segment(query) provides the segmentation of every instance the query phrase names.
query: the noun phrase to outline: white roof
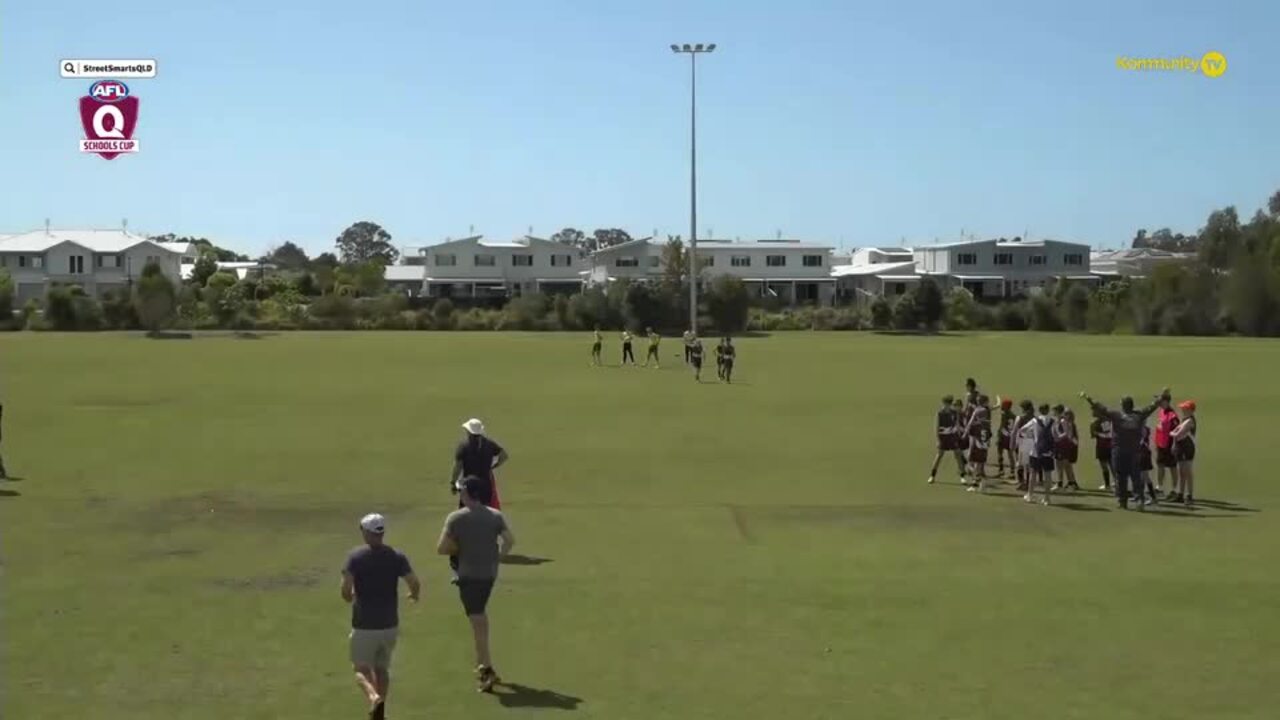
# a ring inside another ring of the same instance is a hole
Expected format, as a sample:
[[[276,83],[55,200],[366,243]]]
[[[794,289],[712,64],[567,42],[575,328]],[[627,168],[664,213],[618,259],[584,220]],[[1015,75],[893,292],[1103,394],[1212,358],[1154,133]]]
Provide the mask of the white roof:
[[[962,281],[985,281],[1004,280],[1005,278],[999,275],[967,275],[958,274],[951,276]]]
[[[40,253],[65,242],[75,243],[93,252],[113,253],[122,251],[145,242],[150,242],[147,237],[120,230],[39,230],[10,236],[0,239],[0,251]],[[153,242],[156,247],[172,252],[175,250]]]
[[[915,261],[906,261],[902,262],[878,263],[836,266],[832,268],[831,274],[836,277],[854,276],[875,275],[914,268]]]
[[[785,250],[789,249],[804,250],[834,250],[833,246],[823,244],[786,241],[767,241],[745,242],[717,241],[701,241],[697,243],[699,249],[716,250],[720,249],[739,250]]]
[[[409,281],[423,281],[426,277],[426,266],[420,265],[390,265],[385,268],[385,272],[384,276],[387,281],[396,281],[400,282]]]

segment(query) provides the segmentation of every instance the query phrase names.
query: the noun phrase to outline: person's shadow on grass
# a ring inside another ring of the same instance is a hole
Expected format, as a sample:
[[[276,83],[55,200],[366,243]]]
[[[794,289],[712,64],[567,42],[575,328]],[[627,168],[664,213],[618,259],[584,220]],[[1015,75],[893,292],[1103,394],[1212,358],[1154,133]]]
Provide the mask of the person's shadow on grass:
[[[0,497],[16,497],[21,495],[21,493],[15,490],[0,488]]]
[[[547,563],[553,562],[552,558],[546,558],[534,557],[517,554],[510,554],[500,559],[501,564],[520,566],[535,566]]]
[[[502,683],[494,687],[493,693],[503,707],[516,708],[539,708],[569,710],[577,710],[583,699],[552,690],[534,688],[516,683]]]

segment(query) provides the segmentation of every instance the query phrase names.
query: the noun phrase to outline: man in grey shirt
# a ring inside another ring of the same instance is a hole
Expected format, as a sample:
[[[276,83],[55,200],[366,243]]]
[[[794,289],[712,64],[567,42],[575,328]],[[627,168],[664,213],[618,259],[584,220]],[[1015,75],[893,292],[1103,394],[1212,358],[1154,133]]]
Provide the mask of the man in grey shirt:
[[[476,654],[478,690],[489,692],[500,680],[493,668],[489,646],[489,626],[486,608],[497,577],[500,559],[509,553],[516,541],[502,513],[485,505],[482,499],[487,486],[481,478],[470,476],[461,481],[460,492],[463,506],[447,516],[436,550],[442,555],[456,556],[457,563],[455,580],[463,607],[472,628]]]

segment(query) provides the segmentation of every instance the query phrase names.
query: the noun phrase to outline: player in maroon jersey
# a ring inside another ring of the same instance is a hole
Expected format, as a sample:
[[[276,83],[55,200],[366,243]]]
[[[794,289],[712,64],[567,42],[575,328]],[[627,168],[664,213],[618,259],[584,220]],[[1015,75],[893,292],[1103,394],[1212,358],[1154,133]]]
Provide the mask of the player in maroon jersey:
[[[1090,434],[1094,441],[1095,457],[1099,464],[1103,478],[1103,483],[1098,490],[1111,491],[1111,473],[1113,438],[1113,431],[1111,423],[1108,418],[1096,415],[1090,426]]]
[[[1006,398],[1002,399],[997,398],[1000,409],[999,423],[997,433],[997,451],[998,469],[997,478],[1004,478],[1004,468],[1006,457],[1008,460],[1010,477],[1014,476],[1017,465],[1013,450],[1012,438],[1015,415],[1012,410],[1013,400]]]
[[[985,492],[985,469],[991,437],[991,420],[988,396],[980,395],[968,421],[965,434],[968,441],[968,452],[969,470],[974,482],[968,490]]]
[[[950,453],[954,455],[958,466],[962,481],[964,477],[964,462],[960,452],[960,441],[958,433],[959,417],[954,405],[954,398],[948,394],[943,399],[936,416],[935,431],[937,446],[937,450],[928,480],[930,484],[934,483],[939,465],[946,454]]]
[[[1055,445],[1055,457],[1057,461],[1057,480],[1056,487],[1060,489],[1067,488],[1078,491],[1080,489],[1075,476],[1074,466],[1078,459],[1079,444],[1078,433],[1073,411],[1060,404],[1054,407],[1054,424],[1053,429]]]

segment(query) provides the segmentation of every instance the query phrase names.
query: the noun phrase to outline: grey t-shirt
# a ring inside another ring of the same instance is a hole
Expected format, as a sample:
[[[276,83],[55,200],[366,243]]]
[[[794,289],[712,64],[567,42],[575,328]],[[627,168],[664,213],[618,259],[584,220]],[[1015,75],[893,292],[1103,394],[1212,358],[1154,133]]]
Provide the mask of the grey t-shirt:
[[[480,579],[495,579],[498,573],[499,559],[498,537],[508,527],[501,512],[485,506],[479,506],[473,509],[464,507],[450,514],[445,520],[445,531],[458,545],[458,563],[457,574],[459,578]]]

